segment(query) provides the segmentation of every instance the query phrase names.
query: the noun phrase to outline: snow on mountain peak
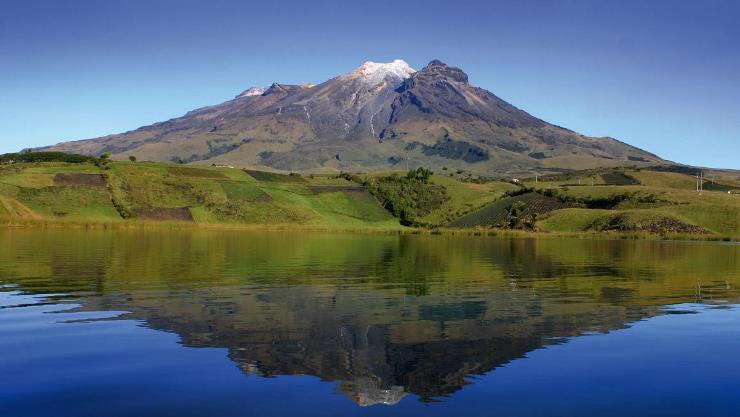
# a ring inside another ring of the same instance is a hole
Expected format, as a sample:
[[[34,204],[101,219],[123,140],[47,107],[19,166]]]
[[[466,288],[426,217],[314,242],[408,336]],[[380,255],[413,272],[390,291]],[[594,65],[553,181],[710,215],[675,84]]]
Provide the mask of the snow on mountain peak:
[[[235,98],[238,98],[254,96],[261,95],[265,92],[265,88],[252,87],[247,90],[243,92]]]
[[[374,85],[380,83],[385,77],[389,75],[392,77],[400,79],[407,79],[416,71],[412,68],[404,61],[400,59],[397,59],[389,63],[379,63],[368,61],[351,73],[350,76],[361,77],[368,82],[368,84]]]

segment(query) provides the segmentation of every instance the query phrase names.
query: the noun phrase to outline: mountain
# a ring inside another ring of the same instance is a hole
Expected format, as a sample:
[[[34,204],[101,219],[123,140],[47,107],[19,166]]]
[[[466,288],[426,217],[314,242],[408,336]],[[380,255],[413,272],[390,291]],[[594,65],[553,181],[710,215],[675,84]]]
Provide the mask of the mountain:
[[[97,155],[110,151],[114,159],[124,159],[131,155],[143,160],[263,167],[289,171],[350,170],[384,170],[420,166],[436,168],[447,167],[488,175],[547,172],[608,166],[641,165],[663,162],[659,157],[614,139],[589,137],[543,121],[513,106],[486,90],[470,85],[467,75],[460,69],[435,60],[417,72],[404,61],[396,60],[390,63],[367,62],[352,72],[331,79],[321,84],[288,85],[275,83],[266,88],[251,87],[228,102],[195,110],[180,117],[127,132],[95,139],[63,143],[42,149]]]

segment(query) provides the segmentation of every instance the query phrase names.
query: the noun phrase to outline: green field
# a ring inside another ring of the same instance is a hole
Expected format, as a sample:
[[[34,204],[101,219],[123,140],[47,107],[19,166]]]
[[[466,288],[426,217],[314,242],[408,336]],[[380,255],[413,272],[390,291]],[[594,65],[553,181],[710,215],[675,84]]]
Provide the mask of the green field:
[[[0,218],[11,221],[30,220],[121,223],[153,218],[174,222],[193,222],[199,224],[271,225],[296,224],[309,226],[347,228],[387,228],[399,227],[398,220],[384,210],[376,200],[359,185],[346,180],[326,177],[314,179],[270,173],[250,173],[235,169],[147,163],[111,163],[106,170],[91,164],[48,163],[18,164],[0,167]],[[55,186],[55,174],[104,174],[106,187],[83,185],[85,177],[79,177],[80,184]],[[319,192],[312,190],[312,186],[325,187]]]
[[[296,225],[325,228],[359,228],[402,229],[400,219],[391,214],[395,198],[431,198],[421,206],[409,206],[411,218],[403,223],[425,228],[519,228],[519,223],[510,221],[516,215],[527,217],[530,231],[567,233],[592,232],[642,232],[654,234],[687,234],[740,238],[740,201],[734,177],[727,176],[705,181],[705,191],[696,192],[696,177],[686,173],[628,169],[582,171],[523,181],[519,184],[497,181],[470,182],[442,175],[433,175],[424,181],[404,180],[405,173],[397,173],[384,189],[372,186],[391,174],[303,176],[215,167],[152,163],[113,162],[100,167],[93,163],[42,162],[0,165],[0,221],[13,224],[34,223],[128,224],[160,222],[226,226],[235,225],[265,226]]]
[[[450,198],[440,207],[428,215],[422,217],[421,221],[429,224],[438,225],[443,225],[455,220],[465,215],[481,208],[503,197],[505,192],[517,189],[518,187],[510,183],[499,181],[495,181],[482,184],[462,182],[449,177],[441,176],[433,176],[432,183],[445,186]]]
[[[701,233],[736,238],[740,237],[740,195],[736,194],[730,181],[721,179],[708,186],[700,193],[696,191],[696,177],[686,173],[653,171],[646,169],[628,170],[623,173],[639,181],[639,185],[608,186],[604,185],[584,186],[568,186],[561,183],[541,182],[527,182],[526,184],[540,190],[549,188],[558,191],[563,195],[582,201],[604,200],[618,196],[628,196],[609,210],[581,208],[570,208],[551,212],[539,219],[538,224],[543,230],[555,232],[599,231],[616,224],[628,231],[649,231],[655,229],[656,225],[672,225],[667,229],[686,230],[695,230],[690,225],[703,229]]]

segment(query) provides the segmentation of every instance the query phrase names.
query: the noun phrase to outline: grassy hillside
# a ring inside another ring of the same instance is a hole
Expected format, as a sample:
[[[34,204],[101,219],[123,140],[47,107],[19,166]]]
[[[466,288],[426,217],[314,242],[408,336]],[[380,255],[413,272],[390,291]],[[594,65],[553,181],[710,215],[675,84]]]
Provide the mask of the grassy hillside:
[[[551,212],[539,219],[537,224],[545,231],[636,231],[655,232],[655,227],[664,227],[666,232],[687,233],[702,233],[740,238],[740,196],[731,180],[721,178],[714,181],[706,181],[704,192],[696,192],[696,178],[689,173],[655,171],[646,169],[627,169],[621,173],[640,182],[636,185],[568,185],[561,181],[529,181],[524,184],[542,192],[550,190],[558,195],[579,203],[580,208],[568,208]],[[597,202],[610,202],[611,207],[598,207]],[[582,177],[591,177],[588,172]],[[577,172],[570,181],[578,177]],[[701,232],[692,225],[701,228]],[[587,182],[582,178],[582,184]]]
[[[340,227],[398,227],[398,220],[380,206],[377,200],[361,187],[349,187],[346,179],[325,177],[318,179],[269,173],[258,173],[226,168],[198,167],[151,163],[110,163],[106,170],[89,163],[76,164],[47,162],[30,164],[22,163],[0,167],[0,218],[7,220],[40,220],[90,223],[99,222],[152,221],[187,222],[205,224],[296,224],[311,226]]]
[[[696,178],[689,173],[634,169],[593,169],[524,180],[519,184],[497,181],[475,180],[439,175],[393,174],[304,176],[226,168],[140,162],[109,162],[84,160],[73,162],[15,162],[0,165],[0,221],[7,223],[43,223],[122,224],[144,222],[169,222],[212,225],[297,225],[327,228],[402,228],[402,224],[435,228],[520,228],[533,231],[570,233],[589,232],[671,234],[684,234],[740,238],[740,190],[732,173],[707,180],[702,194],[696,191]]]
[[[450,198],[446,201],[437,209],[420,219],[421,222],[434,225],[444,225],[467,214],[483,207],[503,197],[505,192],[516,190],[518,187],[512,184],[501,181],[495,181],[484,183],[463,182],[446,176],[437,175],[432,177],[431,182],[445,187]]]

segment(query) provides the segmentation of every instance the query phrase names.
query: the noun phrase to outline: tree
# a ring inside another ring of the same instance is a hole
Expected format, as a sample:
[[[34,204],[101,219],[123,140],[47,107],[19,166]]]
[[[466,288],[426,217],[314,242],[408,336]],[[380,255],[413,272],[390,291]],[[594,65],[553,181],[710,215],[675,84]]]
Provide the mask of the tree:
[[[132,162],[136,162],[137,160],[136,156],[131,155],[130,157],[129,155],[129,161]]]
[[[536,221],[536,214],[527,212],[527,204],[522,201],[515,201],[509,208],[507,218],[504,222],[503,226],[507,228],[516,229],[537,230]]]
[[[427,183],[433,174],[431,170],[423,168],[424,167],[420,167],[415,170],[409,170],[406,176],[407,180],[414,180],[419,181],[423,183]]]
[[[111,154],[108,152],[104,152],[106,153],[102,153],[96,163],[97,166],[103,169],[109,169],[108,165],[110,161]]]

